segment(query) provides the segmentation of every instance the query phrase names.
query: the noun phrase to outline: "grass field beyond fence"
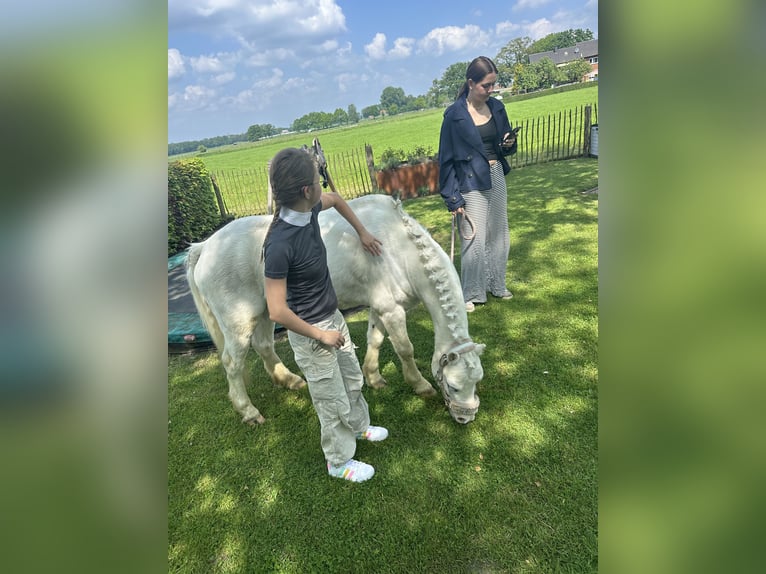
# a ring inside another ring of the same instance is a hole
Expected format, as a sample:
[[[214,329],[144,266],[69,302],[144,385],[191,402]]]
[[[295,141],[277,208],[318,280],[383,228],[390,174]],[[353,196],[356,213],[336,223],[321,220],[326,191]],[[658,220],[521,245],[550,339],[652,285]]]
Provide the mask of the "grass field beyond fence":
[[[176,573],[313,572],[426,573],[589,573],[598,571],[597,488],[598,193],[583,193],[598,187],[598,160],[588,158],[542,164],[512,171],[508,177],[511,251],[506,279],[515,296],[510,302],[493,299],[468,316],[471,338],[488,346],[481,359],[485,374],[477,389],[482,403],[475,421],[464,427],[453,422],[440,398],[421,399],[403,381],[399,364],[388,341],[381,350],[381,372],[390,384],[383,390],[364,389],[373,423],[389,427],[390,437],[383,443],[359,443],[357,457],[375,466],[376,474],[368,483],[354,484],[327,477],[319,440],[319,424],[307,390],[290,391],[272,386],[254,353],[248,359],[254,382],[247,391],[267,420],[256,429],[243,424],[229,401],[222,366],[214,353],[169,357],[168,486],[168,571]],[[407,201],[403,207],[423,224],[448,252],[450,218],[439,196]],[[429,380],[433,337],[431,318],[421,305],[407,314],[418,367]],[[362,358],[366,347],[367,312],[348,317],[349,330]],[[281,340],[276,349],[289,368],[298,372],[287,341]]]
[[[365,156],[365,145],[370,144],[376,164],[386,149],[396,149],[408,152],[418,148],[429,149],[436,155],[443,109],[431,109],[377,120],[366,120],[358,124],[307,133],[284,135],[262,141],[215,148],[199,155],[216,181],[228,212],[236,216],[266,213],[268,179],[267,163],[280,149],[311,144],[315,136],[319,139],[327,157],[330,170],[339,191],[347,199],[371,192],[371,183]],[[598,86],[586,85],[579,89],[505,104],[512,124],[521,127],[517,154],[509,157],[512,167],[516,168],[543,162],[581,156],[584,150],[585,105],[591,108],[590,123],[597,123]]]

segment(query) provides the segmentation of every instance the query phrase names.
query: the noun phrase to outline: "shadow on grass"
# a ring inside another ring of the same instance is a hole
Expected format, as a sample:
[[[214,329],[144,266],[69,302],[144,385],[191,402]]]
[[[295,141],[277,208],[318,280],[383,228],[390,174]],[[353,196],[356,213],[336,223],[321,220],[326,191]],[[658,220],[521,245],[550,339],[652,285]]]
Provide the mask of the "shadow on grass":
[[[388,340],[380,352],[381,371],[390,384],[382,390],[365,389],[373,423],[389,427],[391,437],[383,443],[359,443],[357,457],[376,466],[376,477],[364,484],[351,484],[327,477],[319,441],[319,424],[306,389],[289,391],[273,386],[253,353],[249,359],[253,381],[247,390],[268,421],[255,429],[242,424],[226,396],[227,388],[221,365],[214,355],[172,359],[169,402],[169,572],[593,572],[597,571],[597,297],[594,233],[596,198],[552,188],[545,177],[526,169],[512,172],[527,187],[509,200],[513,244],[508,273],[515,296],[511,301],[491,300],[468,317],[472,338],[488,345],[482,359],[486,375],[477,388],[482,402],[475,422],[463,427],[453,422],[439,397],[425,400],[415,395],[402,378],[399,363]],[[407,315],[419,368],[429,381],[433,334],[429,314],[421,305]],[[362,312],[346,320],[363,359],[368,314]],[[288,367],[298,373],[286,340],[276,347]],[[592,188],[593,166],[582,171],[583,189]],[[562,235],[562,226],[574,226]]]

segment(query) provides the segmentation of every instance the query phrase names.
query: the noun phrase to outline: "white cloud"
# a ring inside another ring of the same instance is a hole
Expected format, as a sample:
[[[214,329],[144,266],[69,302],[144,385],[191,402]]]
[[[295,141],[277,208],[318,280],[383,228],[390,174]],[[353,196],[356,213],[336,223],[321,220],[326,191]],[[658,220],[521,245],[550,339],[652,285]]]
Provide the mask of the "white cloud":
[[[206,86],[200,85],[190,85],[186,86],[182,96],[179,97],[183,103],[184,110],[193,110],[207,107],[215,101],[216,91]],[[180,105],[180,101],[176,103]]]
[[[537,40],[549,34],[559,31],[561,29],[545,18],[541,18],[530,24],[526,25],[527,35],[533,40]]]
[[[386,35],[382,33],[377,33],[370,44],[365,45],[364,49],[369,58],[374,60],[395,59],[400,59],[408,57],[411,55],[416,42],[414,39],[401,37],[395,40],[393,48],[388,51],[386,47],[387,41]]]
[[[516,11],[522,11],[522,10],[538,8],[547,4],[552,0],[518,0],[511,10]]]
[[[236,75],[234,72],[226,72],[216,76],[212,79],[213,83],[217,85],[221,85],[229,83],[235,79]]]
[[[357,87],[357,86],[366,84],[370,79],[367,74],[345,73],[335,75],[336,84],[339,92],[345,93]]]
[[[195,72],[200,73],[211,73],[220,72],[223,70],[223,66],[220,60],[216,57],[201,56],[197,58],[191,57],[191,65]]]
[[[285,48],[279,48],[275,49],[259,51],[254,53],[247,59],[246,63],[248,66],[261,67],[272,66],[276,62],[284,61],[296,58],[296,56],[293,50]]]
[[[345,17],[342,10],[334,0],[281,0],[268,2],[247,0],[168,0],[168,27],[172,30],[193,30],[213,38],[232,37],[246,44],[262,48],[283,44],[290,39],[299,39],[307,42],[330,37],[346,30]]]
[[[522,26],[518,24],[514,24],[508,21],[504,21],[496,24],[495,29],[495,35],[499,38],[505,38],[514,39],[510,37],[515,35],[521,30]]]
[[[386,35],[382,33],[377,33],[370,44],[365,45],[364,49],[366,54],[372,59],[377,60],[385,58]]]
[[[415,40],[410,38],[397,38],[394,43],[394,47],[389,53],[389,57],[398,59],[410,56],[413,50],[415,44]]]
[[[185,68],[183,58],[178,49],[168,49],[168,79],[179,77],[185,73]]]
[[[449,52],[461,51],[468,47],[476,49],[488,46],[489,42],[489,35],[476,25],[467,25],[461,28],[453,26],[433,29],[422,39],[418,42],[419,48],[419,52],[424,52],[439,56]]]

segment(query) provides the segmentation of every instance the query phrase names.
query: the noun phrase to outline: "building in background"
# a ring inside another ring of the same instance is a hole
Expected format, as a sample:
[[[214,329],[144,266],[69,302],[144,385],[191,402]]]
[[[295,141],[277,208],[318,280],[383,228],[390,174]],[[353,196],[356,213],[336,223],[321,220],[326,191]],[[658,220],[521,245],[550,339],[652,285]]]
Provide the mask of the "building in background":
[[[561,48],[556,48],[550,51],[541,52],[529,55],[530,64],[535,63],[545,58],[549,58],[558,68],[578,59],[585,59],[591,66],[591,71],[583,76],[583,81],[592,81],[598,79],[598,39],[594,39],[577,43],[573,46]]]

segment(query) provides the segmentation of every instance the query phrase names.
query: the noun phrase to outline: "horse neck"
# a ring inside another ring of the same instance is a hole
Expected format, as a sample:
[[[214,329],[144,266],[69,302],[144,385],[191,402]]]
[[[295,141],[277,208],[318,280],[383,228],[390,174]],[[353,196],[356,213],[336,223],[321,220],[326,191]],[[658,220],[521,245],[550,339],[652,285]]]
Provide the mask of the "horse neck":
[[[430,314],[434,325],[435,351],[441,353],[461,342],[469,340],[467,316],[459,278],[453,264],[447,255],[425,229],[407,216],[403,218],[409,235],[417,248],[418,257],[409,273],[418,275],[416,280],[411,281],[417,292],[418,296]]]

